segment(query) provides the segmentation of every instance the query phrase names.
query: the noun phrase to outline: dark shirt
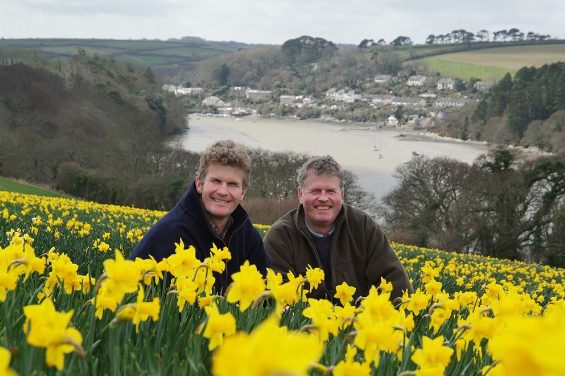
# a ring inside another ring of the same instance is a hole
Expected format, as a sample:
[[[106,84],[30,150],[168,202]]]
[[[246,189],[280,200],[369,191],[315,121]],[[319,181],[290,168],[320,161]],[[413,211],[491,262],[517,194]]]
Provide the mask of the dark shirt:
[[[331,291],[332,284],[331,283],[331,256],[330,252],[331,248],[331,242],[332,236],[331,234],[327,236],[321,237],[312,235],[312,239],[313,239],[316,250],[317,251],[321,261],[321,265],[324,272],[324,282],[328,291]]]

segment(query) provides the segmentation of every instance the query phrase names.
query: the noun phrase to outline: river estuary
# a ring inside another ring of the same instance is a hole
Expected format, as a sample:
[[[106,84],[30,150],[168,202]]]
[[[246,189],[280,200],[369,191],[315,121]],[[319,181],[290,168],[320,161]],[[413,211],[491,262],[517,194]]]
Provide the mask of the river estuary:
[[[216,140],[231,139],[250,147],[282,152],[289,151],[314,155],[330,154],[345,168],[350,170],[356,174],[363,189],[374,194],[379,199],[392,190],[397,183],[393,176],[394,168],[410,160],[415,153],[431,157],[444,156],[471,163],[480,155],[488,151],[487,146],[482,144],[457,142],[418,136],[422,133],[396,128],[377,128],[361,123],[330,123],[313,120],[271,119],[258,117],[228,118],[191,115],[189,122],[190,130],[173,140],[173,145],[199,153]]]

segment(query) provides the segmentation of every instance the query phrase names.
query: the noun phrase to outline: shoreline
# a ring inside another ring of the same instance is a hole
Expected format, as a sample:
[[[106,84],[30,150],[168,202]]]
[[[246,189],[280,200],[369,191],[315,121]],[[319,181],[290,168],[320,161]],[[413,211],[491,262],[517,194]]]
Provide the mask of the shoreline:
[[[396,168],[409,161],[416,156],[421,155],[429,157],[444,157],[453,158],[471,164],[478,156],[488,152],[486,145],[477,145],[408,137],[396,137],[401,134],[418,133],[411,130],[383,127],[372,127],[358,123],[333,123],[316,119],[309,120],[264,118],[255,116],[250,117],[197,116],[190,119],[190,129],[182,135],[175,137],[171,143],[178,147],[199,153],[216,140],[228,138],[252,148],[256,147],[275,152],[291,152],[310,155],[331,155],[345,168],[357,175],[359,184],[363,190],[374,194],[378,200],[391,191],[397,184],[394,174]]]
[[[187,123],[191,115],[208,118],[239,119],[251,118],[255,121],[260,120],[269,120],[285,122],[308,122],[317,123],[321,125],[330,125],[338,128],[332,128],[338,131],[371,131],[386,130],[400,132],[396,137],[407,137],[407,139],[415,141],[438,142],[453,143],[467,145],[473,145],[488,148],[490,151],[498,148],[507,148],[519,153],[518,158],[529,159],[547,156],[555,156],[555,153],[544,151],[535,146],[527,147],[516,145],[506,145],[491,143],[487,141],[468,140],[440,135],[436,133],[423,129],[418,129],[399,127],[393,127],[385,126],[379,123],[363,122],[355,122],[347,120],[340,120],[329,118],[316,118],[300,119],[296,117],[273,116],[265,117],[260,115],[254,114],[242,117],[228,115],[195,113],[187,115]]]

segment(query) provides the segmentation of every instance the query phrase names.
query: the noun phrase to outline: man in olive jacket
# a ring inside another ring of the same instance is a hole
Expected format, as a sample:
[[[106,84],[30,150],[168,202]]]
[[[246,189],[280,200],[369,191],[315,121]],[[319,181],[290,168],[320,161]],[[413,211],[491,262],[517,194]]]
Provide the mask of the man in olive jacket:
[[[295,274],[305,274],[307,266],[323,268],[325,276],[324,285],[313,291],[309,296],[316,298],[332,298],[335,293],[336,287],[344,282],[356,288],[355,296],[366,296],[373,285],[378,286],[382,277],[394,285],[390,296],[393,302],[402,295],[404,290],[413,291],[407,275],[397,256],[391,247],[387,237],[375,221],[362,211],[344,203],[343,172],[340,165],[330,156],[310,158],[298,171],[298,196],[300,205],[279,219],[269,230],[264,239],[265,248],[272,261],[274,271],[284,273],[291,271]]]

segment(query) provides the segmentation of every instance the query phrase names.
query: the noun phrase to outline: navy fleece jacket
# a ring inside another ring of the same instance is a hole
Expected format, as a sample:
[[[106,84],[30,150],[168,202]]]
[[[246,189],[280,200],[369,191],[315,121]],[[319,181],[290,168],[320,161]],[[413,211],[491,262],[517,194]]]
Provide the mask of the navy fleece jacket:
[[[215,274],[215,288],[217,292],[223,292],[231,282],[231,275],[237,272],[246,259],[256,265],[261,274],[266,275],[266,268],[271,266],[271,262],[265,251],[261,236],[253,226],[245,210],[239,204],[232,214],[233,221],[226,236],[226,242],[217,236],[213,230],[204,210],[200,197],[193,182],[191,187],[181,200],[145,234],[140,242],[129,256],[132,261],[135,257],[148,258],[150,254],[158,261],[174,253],[175,245],[182,238],[185,246],[194,245],[197,258],[202,260],[210,255],[210,249],[213,243],[219,248],[227,246],[233,257],[228,261],[226,269],[222,275]]]

